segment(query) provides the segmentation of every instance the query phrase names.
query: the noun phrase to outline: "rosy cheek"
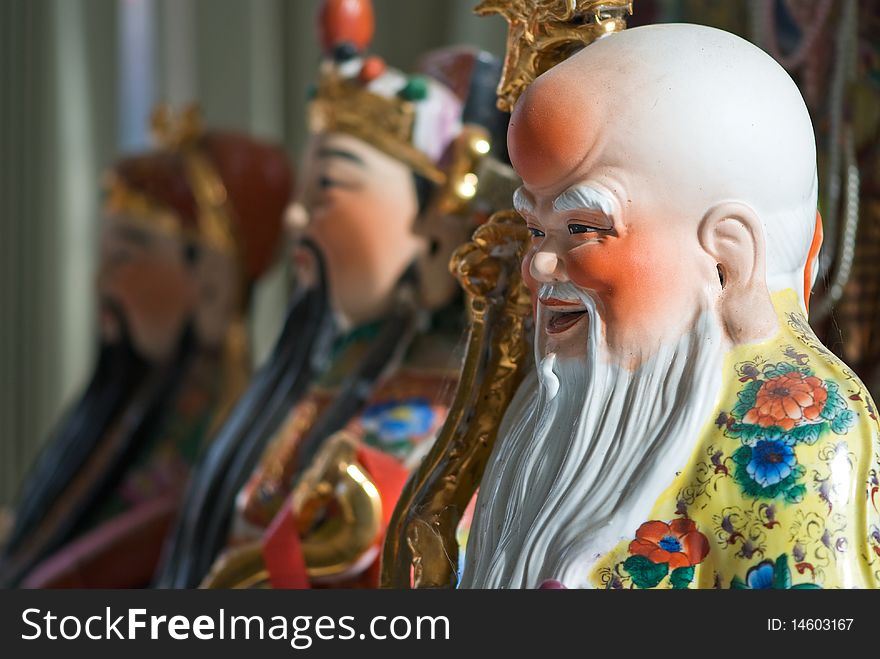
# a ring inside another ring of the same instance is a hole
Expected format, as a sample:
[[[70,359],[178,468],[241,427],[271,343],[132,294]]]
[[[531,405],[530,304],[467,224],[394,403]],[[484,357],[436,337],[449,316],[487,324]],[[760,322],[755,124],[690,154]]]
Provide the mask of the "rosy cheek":
[[[569,253],[566,259],[566,270],[573,283],[579,287],[593,290],[598,292],[600,280],[596,275],[597,268],[596,255],[590,254],[588,249],[580,248]]]
[[[675,277],[668,271],[670,262],[675,260],[674,252],[668,252],[663,240],[655,238],[648,234],[631,234],[602,243],[580,247],[569,253],[566,265],[571,280],[578,286],[595,291],[602,300],[609,314],[621,322],[631,322],[646,313],[651,313],[658,304],[670,294],[670,289],[674,287]],[[655,256],[666,253],[666,257]]]
[[[307,232],[321,247],[332,269],[342,270],[350,263],[359,261],[365,251],[370,250],[369,235],[365,235],[361,220],[363,215],[358,213],[346,199],[338,199],[315,214]],[[356,250],[349,249],[354,244],[361,246]]]
[[[600,294],[610,293],[620,278],[620,269],[627,267],[619,260],[626,257],[626,252],[621,248],[619,240],[613,243],[586,244],[575,248],[570,251],[566,259],[566,270],[573,283],[580,287],[592,290]]]

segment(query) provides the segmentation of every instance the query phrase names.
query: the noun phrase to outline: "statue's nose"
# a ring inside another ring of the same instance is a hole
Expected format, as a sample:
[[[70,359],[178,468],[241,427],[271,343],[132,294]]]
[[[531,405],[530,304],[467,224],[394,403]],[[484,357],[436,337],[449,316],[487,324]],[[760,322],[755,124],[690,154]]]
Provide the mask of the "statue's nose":
[[[563,260],[558,255],[556,252],[548,250],[541,250],[536,253],[532,259],[530,266],[531,273],[535,280],[546,283],[558,283],[567,281],[567,277]]]
[[[298,239],[309,223],[309,214],[304,205],[300,202],[290,203],[285,210],[284,219],[284,225],[290,237]]]

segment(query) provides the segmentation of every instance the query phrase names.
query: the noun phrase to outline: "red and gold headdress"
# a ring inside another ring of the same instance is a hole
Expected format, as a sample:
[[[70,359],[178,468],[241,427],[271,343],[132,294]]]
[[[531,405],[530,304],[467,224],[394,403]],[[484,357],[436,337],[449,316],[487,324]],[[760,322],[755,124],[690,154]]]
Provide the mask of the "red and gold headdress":
[[[127,214],[168,232],[232,255],[237,259],[247,280],[253,281],[268,267],[276,253],[282,230],[282,218],[292,190],[292,171],[282,149],[238,133],[203,130],[197,109],[190,106],[175,117],[167,107],[161,107],[153,113],[152,122],[159,149],[148,153],[126,157],[117,162],[108,176],[106,206],[107,212]]]
[[[387,66],[380,57],[362,55],[373,34],[373,15],[370,0],[325,0],[319,18],[319,27],[325,55],[317,88],[309,110],[309,128],[315,132],[342,132],[353,135],[408,165],[417,173],[436,183],[443,183],[446,177],[437,164],[445,149],[459,131],[460,105],[455,95],[441,85],[423,76],[407,76]]]

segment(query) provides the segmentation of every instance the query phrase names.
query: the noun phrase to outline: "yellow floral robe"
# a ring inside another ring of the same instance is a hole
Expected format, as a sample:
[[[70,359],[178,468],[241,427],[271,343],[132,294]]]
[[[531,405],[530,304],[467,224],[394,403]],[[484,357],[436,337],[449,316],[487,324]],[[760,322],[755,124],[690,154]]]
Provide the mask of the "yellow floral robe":
[[[738,346],[727,356],[718,409],[703,429],[689,463],[654,504],[650,518],[592,568],[589,580],[599,588],[880,588],[880,428],[875,405],[857,376],[819,342],[810,328],[793,290],[773,294],[780,328],[776,336],[763,343]]]

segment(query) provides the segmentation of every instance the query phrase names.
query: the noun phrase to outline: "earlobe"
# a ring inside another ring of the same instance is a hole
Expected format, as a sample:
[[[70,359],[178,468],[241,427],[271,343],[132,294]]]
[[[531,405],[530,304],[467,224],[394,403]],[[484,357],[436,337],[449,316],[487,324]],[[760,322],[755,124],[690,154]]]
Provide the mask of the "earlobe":
[[[765,250],[763,231],[756,213],[748,206],[740,202],[723,202],[711,208],[704,216],[700,224],[699,237],[701,245],[716,261],[720,274],[728,284],[736,286],[756,281],[765,282],[766,273],[764,260]]]
[[[718,312],[729,339],[736,344],[755,341],[770,336],[777,328],[776,316],[766,284],[765,248],[763,228],[756,212],[746,204],[736,201],[726,201],[713,206],[702,218],[699,229],[699,241],[704,250],[715,260],[719,281]]]

